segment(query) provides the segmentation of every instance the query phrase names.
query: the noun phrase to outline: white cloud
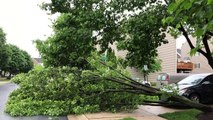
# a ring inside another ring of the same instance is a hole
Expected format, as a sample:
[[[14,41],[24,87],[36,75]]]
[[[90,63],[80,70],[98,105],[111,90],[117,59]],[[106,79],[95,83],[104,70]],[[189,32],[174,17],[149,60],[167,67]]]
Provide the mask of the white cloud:
[[[7,42],[16,45],[20,48],[27,51],[32,57],[39,57],[38,50],[37,52],[34,44],[33,46],[32,40],[39,39],[44,39],[52,33],[52,29],[48,26],[51,26],[51,21],[48,19],[52,16],[48,16],[45,11],[41,10],[37,4],[41,4],[43,0],[0,0],[0,27],[2,27],[4,31],[7,35]]]

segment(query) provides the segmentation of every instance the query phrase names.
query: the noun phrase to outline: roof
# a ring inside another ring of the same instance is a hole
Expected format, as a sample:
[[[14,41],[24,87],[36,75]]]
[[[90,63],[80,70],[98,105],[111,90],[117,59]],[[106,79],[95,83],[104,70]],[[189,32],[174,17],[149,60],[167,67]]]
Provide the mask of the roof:
[[[40,58],[32,58],[38,63],[42,63],[42,59]]]

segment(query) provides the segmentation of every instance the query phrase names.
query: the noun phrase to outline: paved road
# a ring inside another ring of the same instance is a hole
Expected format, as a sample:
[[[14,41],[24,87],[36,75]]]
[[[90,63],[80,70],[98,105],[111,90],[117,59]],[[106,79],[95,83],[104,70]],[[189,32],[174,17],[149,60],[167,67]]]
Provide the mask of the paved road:
[[[16,84],[10,83],[6,83],[8,84],[1,85],[0,88],[0,120],[67,120],[67,116],[59,117],[54,117],[44,116],[40,116],[24,117],[12,117],[8,115],[8,114],[4,112],[5,105],[7,101],[9,95],[12,91],[18,87]]]

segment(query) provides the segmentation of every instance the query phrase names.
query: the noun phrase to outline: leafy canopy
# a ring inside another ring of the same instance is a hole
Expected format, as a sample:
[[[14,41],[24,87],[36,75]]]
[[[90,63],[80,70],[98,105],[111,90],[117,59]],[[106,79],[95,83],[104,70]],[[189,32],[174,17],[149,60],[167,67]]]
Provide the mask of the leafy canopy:
[[[158,54],[157,53],[157,47],[158,47],[163,43],[167,43],[167,41],[165,38],[165,28],[163,28],[163,24],[160,22],[163,17],[166,13],[166,9],[164,5],[159,4],[157,5],[152,5],[148,7],[144,10],[139,13],[139,14],[129,18],[128,20],[124,21],[123,25],[122,26],[124,36],[125,35],[124,40],[120,41],[119,40],[118,47],[119,49],[128,51],[126,58],[128,63],[128,65],[136,67],[140,69],[141,69],[146,65],[148,66],[149,70],[148,72],[154,72],[160,70],[160,67],[154,67],[155,64],[161,64],[158,62],[161,60],[157,59],[156,58]],[[143,72],[145,72],[144,69]]]
[[[8,54],[8,57],[7,55],[8,59],[7,63],[2,69],[3,71],[8,72],[11,74],[16,75],[16,74],[24,72],[25,73],[32,69],[33,68],[33,64],[32,60],[30,56],[27,52],[20,49],[16,46],[15,45],[7,44],[6,47],[8,51],[7,50]]]
[[[199,52],[204,56],[205,56],[210,66],[213,68],[213,64],[212,47],[211,43],[213,34],[213,4],[212,0],[176,0],[169,3],[168,4],[168,8],[169,16],[166,16],[164,20],[163,18],[163,23],[167,24],[173,27],[174,31],[179,31],[178,34],[182,33],[186,39],[191,49],[191,55],[193,55],[197,52]],[[196,40],[195,44],[193,44],[192,39],[189,37],[192,36],[197,39]]]
[[[62,66],[71,66],[75,67],[84,68],[83,69],[88,67],[85,58],[87,58],[94,49],[94,45],[92,39],[92,31],[84,25],[81,25],[81,21],[80,23],[72,14],[62,14],[56,21],[53,26],[54,34],[47,39],[46,41],[42,41],[38,40],[36,41],[38,50],[39,50],[45,66],[55,66],[53,67]]]
[[[44,10],[49,11],[53,14],[58,12],[62,14],[61,15],[54,24],[53,27],[55,34],[49,38],[48,38],[47,42],[37,42],[37,47],[42,56],[43,60],[47,66],[59,66],[63,65],[76,66],[82,66],[72,62],[79,62],[79,58],[81,60],[88,57],[86,56],[93,50],[95,45],[99,45],[102,52],[111,48],[108,46],[116,41],[120,42],[121,50],[128,50],[127,59],[128,65],[133,66],[140,68],[146,64],[151,68],[152,64],[155,64],[157,53],[156,48],[162,44],[162,43],[166,43],[165,38],[165,34],[161,32],[163,31],[161,20],[166,13],[165,6],[161,5],[161,2],[157,0],[143,0],[129,1],[123,0],[117,1],[111,0],[107,1],[99,0],[89,0],[85,1],[73,0],[51,0],[51,3],[45,3],[41,6]],[[130,38],[126,37],[130,35]]]

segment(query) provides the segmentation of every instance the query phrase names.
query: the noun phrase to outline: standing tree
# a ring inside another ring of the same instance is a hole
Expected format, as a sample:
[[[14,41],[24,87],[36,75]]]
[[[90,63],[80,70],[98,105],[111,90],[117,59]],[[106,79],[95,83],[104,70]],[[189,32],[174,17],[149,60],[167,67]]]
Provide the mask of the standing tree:
[[[0,46],[4,45],[6,42],[6,35],[3,30],[4,29],[0,28]]]
[[[121,45],[120,49],[124,50],[128,50],[127,58],[129,66],[133,66],[141,69],[143,65],[147,64],[151,71],[151,68],[156,61],[157,52],[156,48],[162,44],[162,43],[166,43],[165,34],[160,32],[164,31],[163,30],[162,25],[161,20],[166,13],[166,8],[158,0],[144,1],[116,1],[108,0],[110,1],[96,0],[97,1],[91,0],[84,1],[72,0],[63,0],[65,1],[57,0],[52,0],[51,3],[43,3],[42,8],[46,10],[50,10],[53,14],[57,12],[62,13],[62,14],[54,24],[53,28],[56,33],[45,42],[37,41],[37,47],[43,59],[44,63],[48,66],[53,65],[51,66],[71,65],[75,66],[75,62],[81,57],[86,58],[89,52],[91,52],[93,47],[98,44],[103,52],[107,49],[110,49],[109,44],[118,41]],[[149,6],[145,10],[143,6]],[[160,69],[156,69],[152,71],[156,71]],[[137,12],[140,14],[133,14]],[[129,38],[125,36],[131,36]]]
[[[127,50],[128,52],[126,58],[126,60],[129,66],[132,66],[137,68],[141,70],[145,74],[158,71],[161,69],[160,65],[160,60],[156,58],[158,57],[157,51],[157,47],[158,47],[163,43],[167,43],[167,41],[165,38],[165,30],[162,26],[164,25],[160,22],[162,20],[166,13],[166,9],[164,5],[159,4],[157,5],[152,5],[148,7],[139,13],[139,14],[129,18],[128,20],[124,21],[123,25],[122,26],[124,36],[125,35],[124,40],[119,41],[118,48],[122,50]],[[149,69],[147,71],[143,69],[144,65],[147,65]]]
[[[176,34],[174,35],[181,34],[186,38],[186,39],[191,49],[191,55],[193,55],[197,52],[201,53],[207,60],[212,69],[213,69],[213,58],[212,54],[213,52],[210,46],[212,46],[213,28],[213,0],[179,0],[173,1],[169,3],[165,0],[168,5],[168,12],[171,14],[162,21],[166,23],[172,27],[171,31],[177,31],[175,32]],[[192,36],[197,39],[196,40],[196,44],[194,45],[190,36]]]
[[[14,45],[9,44],[7,45],[6,45],[9,54],[8,55],[8,63],[1,69],[5,72],[9,72],[9,77],[10,79],[11,75],[15,75],[19,73],[23,73],[23,72],[25,73],[32,69],[33,68],[33,64],[32,60],[30,56],[27,52],[24,51],[19,49],[18,47]]]
[[[70,13],[66,13],[61,15],[54,24],[53,26],[54,32],[55,34],[50,37],[45,41],[44,42],[39,40],[36,41],[37,45],[37,47],[42,57],[44,65],[47,66],[55,66],[53,67],[62,66],[73,66],[84,69],[88,67],[85,58],[87,58],[94,49],[94,45],[92,39],[92,31],[90,28],[83,24],[80,23],[82,22],[77,20],[81,20],[81,16],[75,17],[76,16]]]
[[[5,44],[6,44],[6,34],[4,33],[2,28],[0,28],[0,75],[2,75],[2,68],[4,68],[8,62],[8,49]]]
[[[33,62],[30,55],[25,51],[24,50],[20,50],[24,57],[24,60],[22,64],[24,66],[21,66],[20,71],[22,73],[26,73],[30,71],[33,67]]]

